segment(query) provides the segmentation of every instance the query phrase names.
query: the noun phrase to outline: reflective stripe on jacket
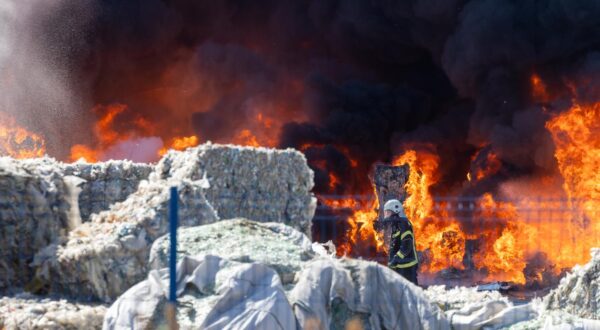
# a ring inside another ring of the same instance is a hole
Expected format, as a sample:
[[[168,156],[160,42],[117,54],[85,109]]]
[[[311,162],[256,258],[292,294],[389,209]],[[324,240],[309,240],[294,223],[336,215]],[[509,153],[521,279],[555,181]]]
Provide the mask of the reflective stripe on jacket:
[[[401,268],[406,268],[414,266],[418,264],[418,259],[413,228],[411,222],[406,218],[394,214],[383,221],[394,223],[393,227],[389,251],[389,260],[388,264],[390,268],[400,269]]]

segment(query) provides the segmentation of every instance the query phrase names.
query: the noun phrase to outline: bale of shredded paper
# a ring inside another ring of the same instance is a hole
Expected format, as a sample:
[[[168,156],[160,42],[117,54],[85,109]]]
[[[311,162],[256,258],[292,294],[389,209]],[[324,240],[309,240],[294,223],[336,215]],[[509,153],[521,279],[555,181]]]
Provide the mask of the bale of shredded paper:
[[[111,204],[123,200],[136,189],[140,181],[148,176],[152,167],[145,164],[136,164],[126,161],[112,161],[104,163],[92,164],[83,163],[65,164],[48,157],[37,159],[18,160],[8,157],[1,157],[0,162],[0,234],[3,238],[0,242],[0,289],[20,287],[30,280],[33,272],[29,265],[35,255],[40,249],[65,237],[68,231],[78,226],[82,221],[86,221],[91,213],[106,210]]]
[[[548,294],[544,299],[544,303],[547,309],[564,311],[580,317],[600,320],[600,248],[594,248],[591,252],[591,260],[585,266],[577,266],[561,280],[559,286]]]
[[[291,283],[303,264],[314,257],[311,247],[311,243],[307,236],[291,227],[277,223],[266,223],[256,222],[244,219],[232,219],[201,226],[178,229],[178,258],[188,255],[214,254],[227,259],[242,262],[260,262],[274,269],[278,274],[284,285]],[[155,241],[152,247],[149,261],[151,268],[158,269],[168,267],[169,237],[165,235]]]
[[[0,298],[0,329],[13,330],[29,330],[38,329],[61,330],[92,329],[101,329],[103,320],[107,307],[100,304],[90,304],[76,303],[61,299],[44,298],[26,294],[22,294],[14,297],[4,297]]]
[[[131,194],[136,191],[140,181],[147,179],[153,168],[151,164],[135,163],[128,161],[106,161],[108,162],[92,163],[78,162],[64,165],[64,171],[65,175],[71,175],[85,180],[80,184],[79,203],[80,214],[83,221],[87,221],[93,213],[97,213],[106,210],[114,203],[123,201]]]
[[[220,218],[227,219],[242,217],[252,220],[264,222],[281,222],[310,235],[310,224],[316,208],[316,200],[311,192],[313,185],[313,174],[303,154],[293,149],[282,150],[222,145],[208,143],[182,152],[172,151],[163,157],[156,167],[156,173],[162,178],[167,178],[175,175],[187,177],[192,180],[197,180],[206,175],[211,184],[206,193],[207,199],[216,210]]]
[[[93,215],[91,220],[70,232],[67,243],[50,245],[35,256],[34,264],[37,268],[37,280],[41,282],[53,292],[83,299],[99,299],[105,301],[111,301],[146,276],[148,255],[153,241],[168,232],[168,218],[169,186],[176,185],[179,189],[179,225],[183,227],[211,223],[218,219],[214,211],[203,195],[208,182],[201,180],[196,181],[182,180],[156,180],[141,183],[137,191],[123,202],[113,205],[109,210]]]
[[[66,199],[67,189],[63,180],[63,173],[57,162],[49,158],[30,160],[17,160],[7,157],[0,157],[0,290],[22,285],[31,278],[32,272],[29,266],[34,254],[40,249],[55,241],[66,232],[69,222],[68,218],[70,207]]]

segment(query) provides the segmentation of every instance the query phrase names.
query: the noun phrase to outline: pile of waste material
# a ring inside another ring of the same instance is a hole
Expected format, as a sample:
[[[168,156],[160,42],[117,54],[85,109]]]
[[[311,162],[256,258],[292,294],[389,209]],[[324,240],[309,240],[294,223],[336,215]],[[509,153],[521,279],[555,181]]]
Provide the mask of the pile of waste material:
[[[311,242],[306,235],[288,226],[278,223],[259,223],[245,219],[232,219],[202,226],[178,229],[178,249],[179,257],[200,255],[210,253],[229,260],[247,263],[258,262],[274,269],[282,281],[283,285],[291,283],[306,261],[312,259],[314,255]],[[160,269],[168,266],[169,238],[166,234],[154,242],[150,254],[150,267],[154,269]]]
[[[577,266],[568,274],[562,279],[558,287],[549,293],[544,299],[544,304],[547,309],[565,311],[583,318],[588,318],[600,320],[600,249],[596,248],[591,251],[591,261],[583,266]]]
[[[89,219],[90,213],[106,210],[114,203],[122,201],[137,189],[138,183],[149,175],[153,166],[146,164],[137,164],[127,161],[113,161],[95,164],[81,163],[65,164],[49,158],[18,160],[8,157],[0,157],[0,234],[3,238],[0,242],[0,291],[16,286],[20,286],[31,280],[33,271],[30,265],[36,252],[48,245],[65,237],[67,233]]]
[[[32,275],[32,271],[29,265],[35,253],[68,231],[70,206],[67,200],[67,187],[63,179],[62,169],[51,159],[28,160],[20,161],[7,157],[1,157],[0,163],[0,291],[24,284]]]
[[[143,181],[135,193],[130,196],[123,202],[113,205],[109,210],[93,215],[90,221],[71,231],[66,242],[53,244],[40,251],[35,257],[33,264],[36,268],[36,281],[40,282],[42,287],[49,289],[51,293],[62,294],[83,299],[99,299],[106,302],[111,301],[146,276],[149,251],[153,241],[168,231],[169,183],[158,181]],[[198,225],[217,221],[218,217],[203,195],[203,190],[208,183],[204,180],[178,182],[178,192],[181,203],[179,225],[184,226]]]
[[[225,327],[234,328],[238,327],[273,328],[293,329],[313,326],[319,329],[343,329],[348,323],[360,324],[364,329],[395,328],[418,324],[430,329],[446,329],[448,325],[442,310],[428,301],[422,290],[406,281],[390,270],[376,263],[345,258],[339,259],[325,253],[322,247],[312,244],[306,235],[290,227],[277,223],[261,223],[243,219],[231,219],[200,226],[179,229],[178,302],[177,321],[182,328],[219,329]],[[159,328],[166,325],[164,309],[168,284],[167,268],[152,270],[147,279],[134,286],[119,298],[108,311],[105,320],[105,328]],[[168,238],[165,236],[156,240],[151,250],[150,263],[155,269],[163,267],[167,264]]]
[[[108,209],[112,205],[118,202],[125,200],[128,196],[136,191],[140,182],[147,179],[153,168],[152,164],[135,163],[128,161],[106,161],[108,162],[95,163],[77,162],[70,164],[61,164],[64,168],[64,176],[75,176],[78,190],[78,204],[80,216],[83,222],[88,221],[91,215]]]
[[[98,304],[80,303],[70,302],[64,299],[43,298],[26,293],[13,297],[4,297],[0,298],[0,329],[44,329],[53,330],[74,329],[100,329],[107,309],[104,305]]]
[[[316,208],[316,200],[311,191],[313,187],[313,171],[308,167],[306,159],[303,154],[293,149],[279,150],[263,148],[242,147],[218,145],[208,143],[183,152],[171,151],[161,159],[152,175],[157,175],[159,179],[176,178],[186,178],[193,181],[206,177],[210,184],[205,193],[207,199],[222,220],[240,217],[262,222],[280,222],[295,228],[308,235],[311,233],[311,221]]]
[[[170,187],[177,187],[179,195],[179,227],[186,227],[211,223],[219,220],[221,214],[248,215],[259,219],[287,223],[309,233],[308,223],[314,212],[315,200],[310,191],[312,187],[312,174],[302,153],[291,150],[282,151],[207,144],[182,152],[170,151],[154,168],[146,180],[141,181],[137,190],[123,201],[112,205],[108,210],[92,215],[89,220],[70,232],[66,240],[49,245],[37,254],[32,264],[37,270],[35,280],[39,286],[52,292],[84,299],[98,299],[109,303],[134,284],[146,277],[148,269],[148,257],[153,241],[167,232],[168,224],[167,213]],[[220,205],[220,210],[212,205]]]

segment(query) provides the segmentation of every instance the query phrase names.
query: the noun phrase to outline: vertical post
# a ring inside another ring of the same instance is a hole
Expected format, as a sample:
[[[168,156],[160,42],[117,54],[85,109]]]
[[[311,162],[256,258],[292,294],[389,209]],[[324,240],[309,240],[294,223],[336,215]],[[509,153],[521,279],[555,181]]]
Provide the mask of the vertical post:
[[[168,302],[166,308],[166,317],[169,329],[174,330],[178,329],[178,325],[176,319],[176,306],[177,302],[176,293],[177,288],[176,269],[177,234],[178,220],[178,193],[176,187],[171,187],[170,190],[169,215],[170,248],[169,255],[169,291]]]

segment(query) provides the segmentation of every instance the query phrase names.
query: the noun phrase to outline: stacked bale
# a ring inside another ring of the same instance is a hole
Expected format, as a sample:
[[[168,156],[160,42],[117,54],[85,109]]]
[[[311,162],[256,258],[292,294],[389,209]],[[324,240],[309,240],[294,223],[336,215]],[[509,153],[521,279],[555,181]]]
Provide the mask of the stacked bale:
[[[83,221],[89,220],[91,214],[100,212],[108,209],[111,205],[124,200],[131,194],[136,191],[140,181],[147,179],[153,168],[151,164],[135,163],[128,161],[110,161],[101,163],[90,163],[80,162],[64,165],[64,171],[65,175],[71,175],[86,180],[79,185],[81,190],[79,197],[79,204],[80,214]]]
[[[37,159],[16,160],[9,157],[1,157],[0,162],[0,234],[3,238],[0,243],[0,291],[23,286],[31,280],[34,270],[29,266],[35,254],[41,249],[64,238],[69,231],[88,219],[91,214],[108,209],[110,205],[123,200],[136,190],[140,181],[147,178],[153,167],[147,164],[137,164],[127,161],[113,161],[95,164],[82,163],[65,164],[48,157]]]
[[[81,299],[111,301],[146,276],[149,251],[153,241],[168,231],[168,216],[169,190],[170,186],[178,186],[180,210],[179,226],[190,226],[213,222],[217,220],[216,214],[205,198],[203,192],[207,184],[205,181],[174,181],[159,180],[148,182],[142,182],[136,192],[128,197],[125,201],[114,205],[108,210],[92,216],[90,221],[71,231],[66,244],[52,244],[36,255],[34,265],[38,267],[37,272],[38,280],[52,292],[75,297]]]
[[[67,230],[70,207],[66,200],[67,189],[63,181],[63,172],[57,162],[49,158],[18,161],[8,157],[1,157],[0,163],[0,291],[25,284],[31,277],[32,273],[29,264],[38,250],[59,239]]]
[[[60,244],[52,244],[38,254],[33,264],[38,268],[38,280],[52,292],[84,298],[111,301],[146,275],[149,250],[153,241],[167,232],[167,216],[168,190],[170,186],[179,186],[180,214],[180,227],[211,223],[222,217],[236,217],[241,216],[262,221],[284,222],[308,233],[316,202],[312,194],[312,172],[308,167],[303,154],[292,150],[278,150],[206,144],[183,152],[171,151],[158,163],[146,181],[140,183],[137,191],[129,196],[125,201],[112,205],[109,210],[92,215],[90,222],[85,223],[70,232],[67,242]]]
[[[240,217],[263,222],[282,222],[310,235],[310,224],[316,208],[316,200],[311,192],[313,185],[313,172],[308,166],[303,154],[293,149],[281,150],[212,144],[208,143],[184,152],[170,152],[156,165],[156,174],[163,178],[175,176],[186,177],[196,181],[206,175],[211,185],[206,192],[206,197],[222,219]]]

